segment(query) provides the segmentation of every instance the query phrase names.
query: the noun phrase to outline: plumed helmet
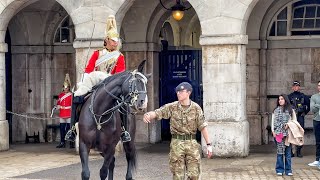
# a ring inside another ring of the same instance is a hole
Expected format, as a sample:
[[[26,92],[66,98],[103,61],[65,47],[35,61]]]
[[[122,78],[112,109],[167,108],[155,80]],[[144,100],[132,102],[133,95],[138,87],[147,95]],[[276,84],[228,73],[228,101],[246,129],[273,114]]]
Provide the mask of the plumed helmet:
[[[71,88],[71,81],[68,73],[65,75],[65,79],[63,85],[64,88]]]
[[[109,38],[117,42],[119,41],[119,34],[117,30],[117,27],[115,17],[114,15],[109,15],[108,20],[107,18],[106,29],[105,34],[106,38]]]

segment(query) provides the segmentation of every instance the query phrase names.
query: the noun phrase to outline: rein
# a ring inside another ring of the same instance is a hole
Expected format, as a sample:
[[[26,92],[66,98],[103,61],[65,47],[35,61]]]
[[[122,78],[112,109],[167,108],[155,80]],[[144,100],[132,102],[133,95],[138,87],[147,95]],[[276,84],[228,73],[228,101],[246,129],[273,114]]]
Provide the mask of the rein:
[[[122,106],[131,106],[129,107],[136,106],[133,104],[137,101],[139,94],[145,94],[147,93],[146,88],[147,78],[141,73],[134,70],[134,71],[130,73],[130,75],[123,83],[123,84],[127,82],[129,79],[129,92],[125,97],[121,95],[120,98],[116,96],[110,92],[106,89],[106,85],[107,84],[103,83],[103,90],[112,97],[112,98],[117,100],[115,105],[112,108],[108,109],[101,114],[98,114],[94,113],[94,111],[93,106],[95,97],[98,90],[99,89],[95,89],[92,95],[91,101],[90,104],[89,109],[93,116],[97,126],[97,130],[101,130],[103,124],[104,124],[110,121],[114,115],[115,111],[118,110],[121,114],[128,113],[126,114],[130,113]],[[138,79],[142,81],[144,85],[144,91],[137,91],[137,83]],[[101,121],[104,116],[108,115],[110,113],[110,117],[106,120],[102,122]],[[139,78],[135,77],[137,76],[141,77]],[[131,113],[134,114],[136,113]]]

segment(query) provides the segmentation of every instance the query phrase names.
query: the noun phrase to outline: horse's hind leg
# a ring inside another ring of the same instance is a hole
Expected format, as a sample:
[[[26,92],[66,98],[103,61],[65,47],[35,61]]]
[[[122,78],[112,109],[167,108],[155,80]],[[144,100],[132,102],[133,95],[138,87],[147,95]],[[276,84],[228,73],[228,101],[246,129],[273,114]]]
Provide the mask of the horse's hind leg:
[[[109,171],[108,180],[113,180],[114,172],[115,162],[115,158],[114,155],[109,166]]]
[[[136,164],[136,149],[133,141],[128,142],[124,143],[123,143],[126,155],[127,163],[127,167],[126,180],[130,180],[134,179],[132,177],[132,172],[135,168]]]
[[[85,143],[80,140],[79,145],[79,151],[82,167],[82,172],[81,174],[82,180],[89,180],[90,176],[90,173],[88,165],[88,158],[90,149],[89,149]]]

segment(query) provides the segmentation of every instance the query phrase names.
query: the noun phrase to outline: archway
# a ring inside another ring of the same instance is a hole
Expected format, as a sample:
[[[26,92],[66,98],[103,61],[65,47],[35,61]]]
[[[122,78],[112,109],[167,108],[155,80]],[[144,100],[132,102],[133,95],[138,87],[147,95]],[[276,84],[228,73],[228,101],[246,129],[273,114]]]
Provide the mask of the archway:
[[[20,142],[26,140],[26,134],[31,135],[39,133],[39,138],[40,142],[47,141],[46,125],[51,123],[58,124],[58,120],[40,119],[49,117],[51,110],[55,103],[54,98],[61,90],[65,74],[69,73],[74,84],[75,80],[75,73],[74,48],[71,46],[74,38],[74,27],[71,19],[65,9],[57,2],[53,0],[47,1],[34,1],[23,4],[20,8],[10,20],[8,24],[8,31],[11,36],[11,50],[12,76],[9,77],[7,84],[12,84],[12,112],[20,114],[12,117],[12,121],[9,121],[10,125],[15,129],[12,133],[12,142]],[[31,118],[26,118],[21,115],[26,115]],[[49,138],[49,141],[53,139]]]

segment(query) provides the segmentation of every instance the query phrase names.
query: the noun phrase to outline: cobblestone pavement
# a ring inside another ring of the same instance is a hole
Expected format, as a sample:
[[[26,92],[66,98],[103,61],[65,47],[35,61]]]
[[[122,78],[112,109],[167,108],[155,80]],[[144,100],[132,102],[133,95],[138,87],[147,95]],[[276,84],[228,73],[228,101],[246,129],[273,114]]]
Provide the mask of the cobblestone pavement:
[[[0,152],[0,179],[24,180],[37,179],[45,180],[46,179],[61,179],[76,180],[80,179],[81,167],[79,156],[75,154],[72,149],[55,149],[56,144],[48,144],[43,143],[39,144],[20,144],[12,145],[9,151]],[[307,164],[314,161],[315,146],[307,146],[303,148],[304,158],[292,158],[294,177],[284,176],[276,176],[274,171],[275,159],[275,148],[271,145],[264,145],[262,146],[252,146],[250,155],[245,158],[217,158],[209,159],[203,158],[201,163],[202,169],[202,179],[208,180],[223,179],[238,180],[242,179],[246,180],[251,179],[304,179],[320,179],[320,170],[315,167],[309,167]],[[170,180],[172,177],[168,165],[168,159],[169,143],[153,144],[137,144],[138,154],[138,163],[136,172],[133,177],[138,180]],[[99,179],[99,170],[102,164],[102,157],[97,153],[92,153],[90,157],[90,162],[89,167],[91,171],[91,179],[95,180]],[[115,180],[125,179],[126,163],[124,155],[120,155],[116,161],[115,176]]]

